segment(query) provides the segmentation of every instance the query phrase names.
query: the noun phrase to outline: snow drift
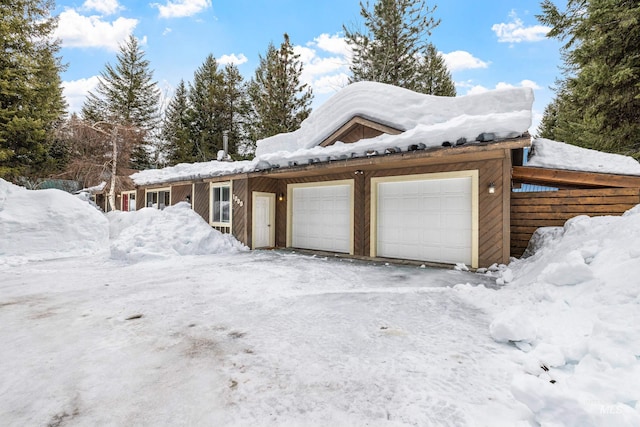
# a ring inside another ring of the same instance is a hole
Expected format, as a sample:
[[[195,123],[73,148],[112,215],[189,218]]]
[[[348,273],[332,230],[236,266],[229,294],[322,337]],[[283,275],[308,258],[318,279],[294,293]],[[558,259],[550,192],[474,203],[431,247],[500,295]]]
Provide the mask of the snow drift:
[[[36,260],[42,260],[95,254],[105,249],[108,245],[108,222],[102,213],[87,203],[68,193],[56,189],[40,190],[28,190],[0,179],[0,263],[18,263]]]
[[[466,295],[470,301],[490,312],[494,316],[489,331],[495,341],[515,344],[516,348],[513,359],[522,365],[522,373],[515,376],[512,385],[512,394],[533,412],[536,421],[543,425],[584,426],[640,426],[640,331],[637,327],[640,319],[640,204],[620,217],[606,216],[593,218],[580,216],[567,221],[564,227],[543,230],[543,243],[531,257],[512,261],[502,272],[513,277],[512,281],[498,291],[458,285],[457,290]]]
[[[224,253],[248,249],[231,235],[222,233],[212,228],[184,201],[163,210],[147,208],[132,212],[113,211],[107,214],[110,224],[110,246],[112,258],[133,261],[158,258],[165,258],[178,255],[198,255]]]
[[[225,235],[213,229],[184,202],[162,210],[146,208],[133,212],[114,211],[106,215],[87,201],[59,190],[28,190],[0,179],[0,264],[16,264],[32,261],[83,256],[105,253],[110,249],[112,259],[135,261],[173,256],[215,254],[247,249],[231,235]]]

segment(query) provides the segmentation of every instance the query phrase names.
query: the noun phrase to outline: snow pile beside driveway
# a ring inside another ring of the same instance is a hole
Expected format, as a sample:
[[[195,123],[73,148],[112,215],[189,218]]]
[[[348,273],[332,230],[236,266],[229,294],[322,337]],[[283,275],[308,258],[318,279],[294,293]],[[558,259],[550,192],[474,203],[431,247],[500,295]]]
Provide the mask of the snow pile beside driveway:
[[[114,211],[107,214],[110,224],[110,246],[112,258],[130,261],[139,261],[147,259],[164,258],[179,255],[199,255],[235,252],[248,249],[231,235],[222,233],[213,229],[184,201],[175,205],[162,210],[146,208],[133,212]]]
[[[511,393],[532,411],[537,422],[543,425],[588,426],[640,426],[640,303],[640,204],[621,217],[593,217],[579,216],[568,221],[560,232],[550,232],[541,248],[531,257],[513,261],[502,273],[513,274],[513,280],[497,290],[458,284],[456,291],[494,316],[489,332],[494,340],[514,345],[513,360],[521,365],[522,372],[513,377]]]
[[[70,257],[95,254],[105,249],[108,244],[108,222],[102,213],[87,203],[68,193],[56,189],[40,190],[28,190],[0,179],[0,264],[17,264],[31,261]]]

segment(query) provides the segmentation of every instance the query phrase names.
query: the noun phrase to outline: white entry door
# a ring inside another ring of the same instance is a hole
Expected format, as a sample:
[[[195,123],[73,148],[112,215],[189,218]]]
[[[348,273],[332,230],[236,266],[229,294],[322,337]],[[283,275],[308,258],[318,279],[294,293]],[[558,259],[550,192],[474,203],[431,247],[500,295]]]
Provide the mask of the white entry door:
[[[472,204],[472,177],[467,177],[440,179],[425,179],[412,181],[384,182],[377,183],[377,237],[376,242],[377,256],[447,263],[461,263],[472,264],[473,225]]]
[[[344,185],[329,185],[305,186],[294,188],[291,192],[292,197],[291,212],[291,232],[290,247],[345,253],[351,253],[352,247],[352,185],[346,184]]]
[[[261,193],[253,192],[253,211],[252,244],[253,248],[275,247],[275,194],[267,193]]]

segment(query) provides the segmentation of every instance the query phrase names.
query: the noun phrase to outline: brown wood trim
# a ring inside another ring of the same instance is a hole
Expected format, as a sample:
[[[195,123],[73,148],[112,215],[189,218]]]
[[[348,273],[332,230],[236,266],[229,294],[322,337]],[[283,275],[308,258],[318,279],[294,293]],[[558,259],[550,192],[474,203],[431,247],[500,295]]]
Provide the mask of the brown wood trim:
[[[510,200],[511,192],[511,187],[512,149],[504,149],[504,158],[502,164],[503,168],[502,177],[502,209],[503,207],[502,218],[503,233],[502,253],[503,263],[508,264],[510,256],[511,225],[511,204]]]
[[[640,176],[609,174],[605,173],[585,172],[542,168],[526,166],[513,166],[513,180],[520,181],[534,184],[538,183],[552,185],[571,185],[591,187],[622,187],[626,188],[633,187],[640,188]]]
[[[577,197],[581,199],[589,195],[596,194],[594,190],[576,189],[572,189],[570,190],[549,191],[541,192],[514,192],[511,196],[514,201],[519,203],[524,200],[535,199],[543,199],[560,198],[565,199],[569,197]],[[597,189],[597,196],[640,196],[640,188],[601,188]],[[537,200],[533,203],[539,203]]]
[[[354,126],[361,125],[378,131],[385,134],[396,135],[402,133],[402,130],[389,126],[358,116],[354,116],[330,135],[322,141],[319,145],[323,147],[332,145],[344,134],[348,133]]]
[[[345,160],[340,160],[286,168],[280,168],[250,173],[250,176],[265,176],[273,178],[287,178],[301,176],[312,176],[345,171],[366,170],[376,170],[402,168],[474,161],[480,161],[504,158],[504,150],[528,146],[531,138],[526,137],[490,143],[472,143],[462,146],[446,148],[438,147],[420,151],[399,153],[369,157],[361,157]]]
[[[591,205],[574,204],[574,205],[565,204],[559,205],[538,205],[512,206],[511,213],[575,213],[576,215],[581,214],[596,214],[614,212],[624,212],[637,204],[629,203],[626,204],[613,204]]]
[[[570,197],[562,198],[562,203],[565,205],[602,205],[625,204],[633,203],[634,205],[640,202],[640,200],[635,199],[631,196],[623,196],[602,196]],[[517,199],[511,204],[514,206],[530,206],[553,205],[558,205],[558,198],[533,198],[531,199]]]

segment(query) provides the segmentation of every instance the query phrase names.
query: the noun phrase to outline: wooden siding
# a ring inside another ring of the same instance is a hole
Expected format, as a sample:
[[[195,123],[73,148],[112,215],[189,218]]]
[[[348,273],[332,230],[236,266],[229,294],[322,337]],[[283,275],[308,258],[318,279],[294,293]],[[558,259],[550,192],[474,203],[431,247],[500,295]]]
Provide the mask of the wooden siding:
[[[206,220],[208,224],[209,221],[209,211],[210,207],[209,192],[209,183],[195,183],[194,196],[193,194],[192,203],[193,209]]]
[[[248,193],[248,179],[234,179],[231,186],[232,190],[232,204],[231,232],[235,238],[244,244],[250,247],[251,243],[248,236],[248,232],[247,221],[250,217],[247,210],[251,209],[251,197]]]
[[[330,174],[310,177],[308,176],[284,179],[279,181],[280,187],[280,192],[286,196],[287,192],[287,184],[295,184],[321,182],[338,180],[353,179],[354,177],[354,173],[344,173]],[[280,203],[277,199],[276,204],[276,246],[282,247],[286,247],[287,215],[287,205],[286,200]],[[359,209],[358,206],[353,206],[356,211]],[[354,254],[359,256],[359,253],[354,250]],[[354,224],[357,231],[358,224]]]
[[[358,116],[354,117],[334,132],[318,145],[325,146],[333,145],[335,142],[340,141],[346,143],[352,143],[367,138],[372,138],[384,134],[396,135],[402,132],[401,130],[395,128],[371,121],[362,117]]]
[[[604,173],[584,172],[554,169],[541,168],[524,166],[524,167],[513,167],[513,182],[546,185],[557,187],[592,188],[612,188],[616,187],[627,188],[640,188],[640,176],[608,174]]]
[[[145,207],[146,207],[146,193],[144,188],[138,188],[136,191],[136,210],[139,210]]]
[[[309,176],[271,181],[277,194],[286,193],[286,184],[310,183],[348,179],[354,179],[354,255],[368,257],[370,253],[371,193],[371,178],[458,171],[465,170],[479,170],[479,231],[478,258],[479,266],[488,266],[494,263],[508,263],[509,251],[509,198],[510,194],[509,177],[504,178],[504,171],[510,168],[510,150],[499,151],[503,157],[478,161],[392,169],[363,171]],[[286,203],[276,202],[276,245],[280,247],[286,246]],[[488,194],[488,187],[492,181],[496,189],[495,194]],[[252,186],[253,191],[268,191],[263,189],[257,190]]]
[[[596,216],[611,215],[620,215],[640,202],[640,188],[601,188],[597,189],[580,189],[530,193],[511,193],[511,256],[520,257],[526,248],[531,237],[537,228],[548,226],[563,226],[568,219],[580,215]]]
[[[346,143],[351,143],[356,142],[363,139],[376,137],[384,133],[379,130],[370,128],[361,124],[356,124],[349,129],[348,129],[343,133],[337,136],[327,145],[331,145],[337,141],[340,141]]]
[[[253,199],[253,192],[258,192],[271,193],[276,195],[276,212],[275,225],[276,229],[275,236],[275,247],[286,247],[286,200],[278,201],[278,194],[286,195],[286,185],[281,181],[269,178],[259,177],[249,179],[249,185],[247,194],[248,202],[248,206],[246,212],[247,244],[250,248],[252,244],[252,221],[253,209],[252,205]],[[280,238],[278,234],[279,226],[280,222],[284,223],[285,235]]]
[[[485,267],[495,263],[503,263],[508,262],[508,254],[509,230],[505,231],[503,225],[505,206],[509,206],[509,191],[505,191],[503,176],[503,162],[510,162],[510,154],[504,158],[487,160],[480,162],[469,162],[377,171],[365,172],[365,188],[364,201],[365,205],[363,223],[365,235],[364,241],[363,254],[368,256],[370,249],[369,232],[370,228],[371,196],[371,178],[404,175],[425,174],[441,172],[451,172],[465,170],[479,170],[479,212],[478,265]],[[496,189],[495,194],[488,194],[488,187],[492,181]]]
[[[179,185],[171,185],[171,205],[174,205],[180,202],[187,201],[187,195],[190,200],[193,198],[192,193],[192,184],[181,184]]]

